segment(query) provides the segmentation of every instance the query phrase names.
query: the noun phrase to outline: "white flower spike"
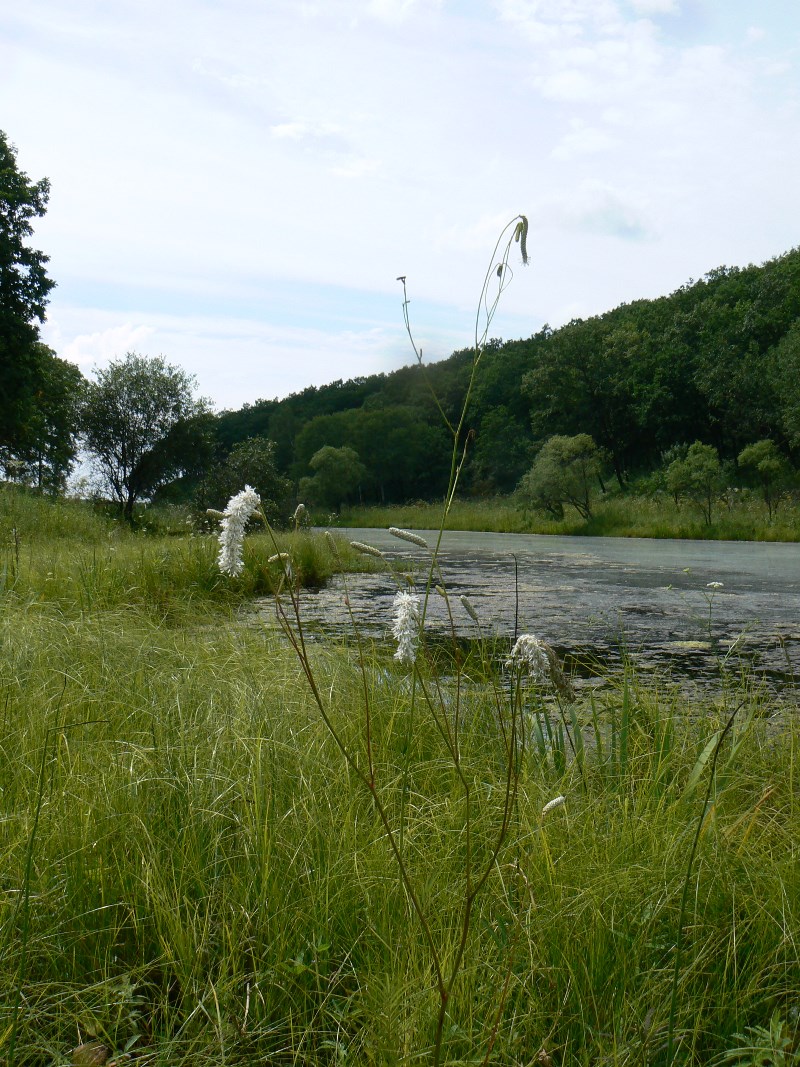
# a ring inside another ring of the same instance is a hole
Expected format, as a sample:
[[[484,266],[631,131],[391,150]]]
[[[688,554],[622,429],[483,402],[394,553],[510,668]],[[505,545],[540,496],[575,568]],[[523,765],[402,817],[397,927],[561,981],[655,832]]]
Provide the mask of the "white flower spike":
[[[393,604],[394,610],[394,616],[392,630],[393,635],[398,642],[398,647],[394,658],[401,663],[414,664],[416,657],[416,644],[419,632],[420,620],[420,599],[418,595],[404,591],[398,591],[395,596]]]
[[[260,505],[260,497],[249,485],[245,489],[230,499],[223,515],[219,537],[220,549],[218,559],[218,565],[221,571],[232,576],[238,576],[243,569],[242,549],[245,529],[247,522]]]

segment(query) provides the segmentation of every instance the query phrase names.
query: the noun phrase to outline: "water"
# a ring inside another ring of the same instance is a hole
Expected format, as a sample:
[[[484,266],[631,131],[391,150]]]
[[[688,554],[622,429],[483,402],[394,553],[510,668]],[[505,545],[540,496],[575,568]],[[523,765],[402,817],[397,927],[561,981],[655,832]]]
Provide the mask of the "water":
[[[484,633],[513,638],[515,633],[533,632],[549,641],[583,674],[592,674],[594,664],[616,664],[625,655],[641,668],[675,676],[718,677],[720,659],[726,657],[728,667],[752,666],[774,686],[793,689],[800,676],[800,548],[798,544],[607,538],[574,538],[540,535],[445,532],[439,562],[453,608],[456,634],[464,639],[477,636],[477,628],[457,599],[466,593],[479,615]],[[322,591],[303,594],[303,616],[312,628],[339,634],[351,628],[344,599],[347,586],[353,611],[364,634],[388,641],[396,581],[389,573],[335,577]],[[424,587],[426,553],[382,530],[335,530],[344,537],[373,544],[395,560],[419,566],[417,588]],[[443,599],[433,594],[426,627],[432,633],[449,631]],[[437,534],[418,530],[433,546]],[[722,582],[722,588],[709,588],[710,582]]]

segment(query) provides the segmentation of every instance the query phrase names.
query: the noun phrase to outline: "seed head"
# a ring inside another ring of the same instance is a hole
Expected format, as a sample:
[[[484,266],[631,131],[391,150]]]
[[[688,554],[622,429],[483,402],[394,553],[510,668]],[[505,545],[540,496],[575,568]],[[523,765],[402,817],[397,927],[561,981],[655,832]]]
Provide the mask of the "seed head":
[[[553,810],[563,805],[566,799],[563,795],[559,795],[545,804],[542,810],[542,816],[546,815]]]
[[[394,527],[389,527],[389,533],[393,536],[429,550],[427,542],[421,536],[406,530]]]
[[[384,553],[376,547],[374,546],[357,541],[351,541],[350,544],[352,548],[361,553],[373,556],[377,558],[385,559]]]
[[[338,547],[336,541],[329,530],[325,530],[325,535],[328,545],[337,562],[341,562]]]
[[[517,225],[515,233],[515,241],[519,243],[522,261],[524,265],[529,265],[529,259],[527,249],[527,238],[529,225],[527,217],[522,215]]]
[[[475,622],[476,624],[480,625],[480,620],[474,607],[466,595],[461,595],[459,598],[461,603],[465,610]]]

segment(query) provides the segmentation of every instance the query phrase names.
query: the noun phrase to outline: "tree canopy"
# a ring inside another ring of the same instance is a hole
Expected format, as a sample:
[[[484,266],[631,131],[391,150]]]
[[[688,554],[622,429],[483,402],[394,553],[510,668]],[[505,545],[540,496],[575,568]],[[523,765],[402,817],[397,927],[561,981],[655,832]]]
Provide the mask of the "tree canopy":
[[[47,275],[46,266],[49,256],[29,246],[28,240],[33,234],[32,220],[45,215],[50,189],[48,178],[33,183],[17,164],[17,152],[4,133],[0,130],[0,444],[13,452],[26,430],[26,425],[35,413],[35,399],[42,375],[42,354],[37,348],[39,325],[43,320],[49,294],[55,284]]]
[[[89,384],[82,422],[85,446],[94,459],[96,470],[104,487],[118,503],[125,517],[131,520],[135,502],[151,495],[171,480],[187,474],[200,475],[208,466],[212,454],[209,407],[206,401],[194,397],[195,378],[160,357],[150,358],[131,352],[96,373],[96,381]]]

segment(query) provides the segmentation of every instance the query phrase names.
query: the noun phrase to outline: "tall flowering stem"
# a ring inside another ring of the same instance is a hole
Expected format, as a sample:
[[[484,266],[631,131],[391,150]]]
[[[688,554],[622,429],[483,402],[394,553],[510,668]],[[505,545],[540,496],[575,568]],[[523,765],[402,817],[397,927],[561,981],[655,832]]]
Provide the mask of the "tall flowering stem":
[[[503,726],[506,760],[505,802],[491,859],[476,878],[473,871],[472,844],[472,803],[470,783],[462,768],[459,738],[461,671],[457,671],[455,711],[451,728],[442,695],[438,694],[438,710],[415,662],[410,724],[413,720],[417,684],[448,748],[464,797],[465,843],[465,896],[462,908],[461,936],[444,986],[439,976],[440,1001],[432,1060],[434,1067],[440,1064],[447,1006],[463,961],[476,897],[485,883],[507,837],[516,800],[519,775],[519,761],[525,738],[519,694],[511,702],[509,731]],[[424,539],[418,538],[430,554],[426,587],[420,610],[420,631],[424,626],[431,591],[438,585],[443,586],[439,557],[443,534],[468,452],[471,436],[466,430],[466,420],[479,364],[487,342],[491,325],[501,297],[513,277],[509,259],[514,243],[519,242],[523,264],[528,262],[527,243],[528,219],[521,215],[511,220],[503,229],[497,241],[484,277],[476,314],[473,357],[466,391],[458,420],[451,420],[442,406],[426,372],[421,349],[414,340],[409,317],[409,301],[405,275],[398,278],[403,287],[403,319],[414,353],[441,417],[452,438],[451,464],[435,546],[429,549]],[[404,767],[404,799],[401,805],[401,842],[409,767]],[[454,635],[450,602],[444,593]],[[434,684],[438,687],[438,680],[434,671]],[[403,534],[393,529],[395,537]]]

